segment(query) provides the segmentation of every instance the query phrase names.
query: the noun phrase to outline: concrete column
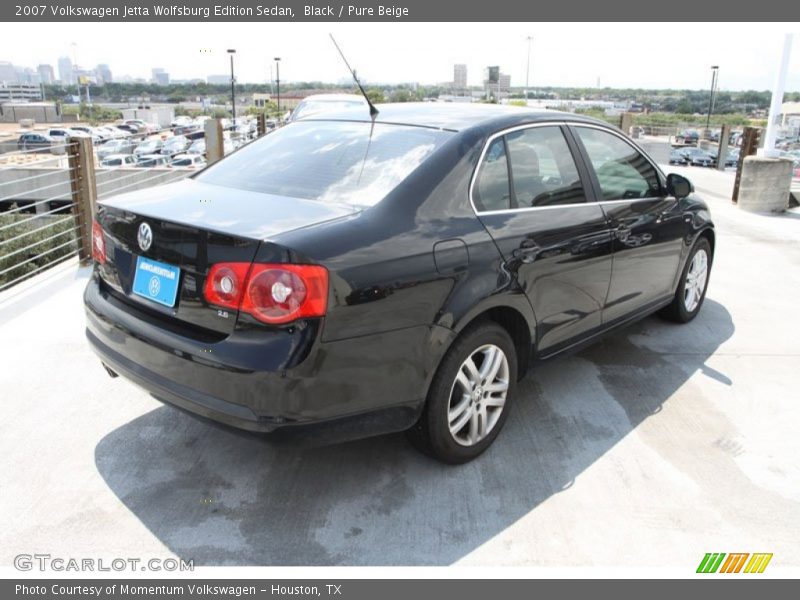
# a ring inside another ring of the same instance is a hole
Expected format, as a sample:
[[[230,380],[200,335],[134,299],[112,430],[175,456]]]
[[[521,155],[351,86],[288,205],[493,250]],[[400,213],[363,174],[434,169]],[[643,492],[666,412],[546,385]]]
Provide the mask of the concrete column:
[[[763,147],[758,152],[759,156],[776,158],[779,154],[774,148],[777,131],[780,121],[780,116],[784,93],[785,82],[789,64],[793,36],[790,34],[786,34],[782,53],[773,87],[769,113]]]
[[[621,116],[621,123],[620,128],[626,136],[631,136],[631,127],[633,123],[633,114],[628,112],[624,112]]]
[[[219,160],[224,156],[223,133],[222,123],[220,119],[208,119],[205,123],[206,157],[209,165]]]
[[[751,212],[783,212],[788,208],[792,174],[792,164],[790,160],[747,156],[743,162],[738,199],[738,207]]]
[[[728,143],[730,135],[730,125],[724,124],[721,129],[718,149],[717,170],[724,170],[728,152]]]

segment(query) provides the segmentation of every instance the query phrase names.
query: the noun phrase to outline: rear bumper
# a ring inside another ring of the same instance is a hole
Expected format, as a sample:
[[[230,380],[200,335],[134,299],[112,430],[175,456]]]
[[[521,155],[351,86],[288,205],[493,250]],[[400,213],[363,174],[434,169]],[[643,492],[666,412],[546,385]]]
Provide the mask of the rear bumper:
[[[438,352],[451,331],[421,326],[355,338],[322,343],[317,335],[303,335],[300,327],[278,331],[237,331],[220,341],[205,343],[168,331],[142,318],[103,290],[94,276],[87,286],[84,297],[87,320],[86,334],[91,346],[106,366],[150,392],[155,398],[190,412],[230,426],[255,432],[304,431],[327,441],[352,439],[407,429],[417,422],[430,380],[438,362]]]

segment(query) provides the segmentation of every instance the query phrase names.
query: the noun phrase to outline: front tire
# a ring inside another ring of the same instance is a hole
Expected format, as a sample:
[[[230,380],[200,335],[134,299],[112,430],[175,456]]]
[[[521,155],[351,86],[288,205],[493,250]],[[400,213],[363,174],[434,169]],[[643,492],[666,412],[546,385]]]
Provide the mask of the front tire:
[[[686,323],[692,320],[699,312],[705,298],[712,262],[711,246],[707,238],[701,236],[695,244],[683,270],[679,284],[672,302],[659,313],[665,319],[680,323]]]
[[[453,344],[442,361],[430,386],[425,407],[419,421],[408,433],[412,443],[422,451],[445,463],[460,464],[474,459],[487,449],[497,437],[507,417],[516,384],[518,368],[514,344],[506,330],[494,322],[483,321],[466,329]]]

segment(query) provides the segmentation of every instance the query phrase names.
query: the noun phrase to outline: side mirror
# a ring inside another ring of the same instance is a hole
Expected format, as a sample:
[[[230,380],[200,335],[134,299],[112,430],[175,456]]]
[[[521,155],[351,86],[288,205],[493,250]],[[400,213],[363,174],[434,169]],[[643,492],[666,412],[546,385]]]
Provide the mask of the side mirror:
[[[672,173],[667,176],[667,192],[679,200],[688,196],[694,192],[694,188],[689,179],[681,175]]]

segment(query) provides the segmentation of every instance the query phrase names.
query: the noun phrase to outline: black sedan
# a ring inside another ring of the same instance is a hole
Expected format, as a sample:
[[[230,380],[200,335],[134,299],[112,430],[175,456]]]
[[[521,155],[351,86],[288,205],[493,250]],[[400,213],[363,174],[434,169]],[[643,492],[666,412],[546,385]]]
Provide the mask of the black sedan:
[[[584,116],[487,105],[383,104],[375,120],[361,107],[293,122],[181,182],[121,195],[101,202],[93,228],[94,272],[85,292],[88,340],[110,373],[127,377],[167,403],[226,424],[257,432],[290,431],[324,441],[406,430],[416,445],[440,460],[457,464],[475,458],[495,440],[512,408],[518,380],[536,363],[571,351],[609,331],[655,312],[680,323],[692,320],[703,305],[716,240],[707,205],[693,195],[690,182],[679,175],[665,176],[646,154],[618,130]]]
[[[709,153],[697,147],[683,148],[679,151],[686,159],[688,163],[693,166],[711,167],[715,165],[715,161]]]

